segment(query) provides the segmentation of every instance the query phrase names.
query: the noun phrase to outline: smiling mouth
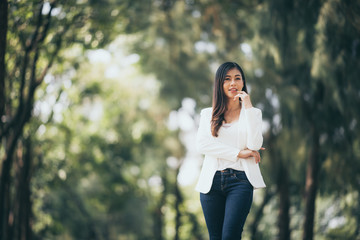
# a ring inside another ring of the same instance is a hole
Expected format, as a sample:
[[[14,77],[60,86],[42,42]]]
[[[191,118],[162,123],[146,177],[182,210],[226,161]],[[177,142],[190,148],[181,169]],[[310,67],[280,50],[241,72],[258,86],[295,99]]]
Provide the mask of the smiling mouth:
[[[230,91],[233,92],[231,91],[236,91],[237,93],[237,89],[233,88],[228,90]]]

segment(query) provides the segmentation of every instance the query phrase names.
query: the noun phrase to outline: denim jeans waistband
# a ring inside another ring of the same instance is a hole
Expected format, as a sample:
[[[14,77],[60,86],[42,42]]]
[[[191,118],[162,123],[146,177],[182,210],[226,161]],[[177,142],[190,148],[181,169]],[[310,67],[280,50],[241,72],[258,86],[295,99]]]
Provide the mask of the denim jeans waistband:
[[[219,174],[223,173],[224,174],[229,174],[238,173],[245,172],[243,171],[236,170],[229,168],[226,169],[217,171],[216,173]]]

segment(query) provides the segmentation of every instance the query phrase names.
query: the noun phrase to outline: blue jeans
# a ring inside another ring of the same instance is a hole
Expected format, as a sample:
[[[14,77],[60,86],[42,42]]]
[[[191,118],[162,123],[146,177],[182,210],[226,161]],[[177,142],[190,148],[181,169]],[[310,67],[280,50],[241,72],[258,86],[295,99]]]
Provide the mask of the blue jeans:
[[[206,194],[200,193],[200,199],[204,215],[210,238],[210,240],[240,240],[244,224],[251,207],[253,196],[253,188],[246,176],[245,172],[231,169],[226,169],[222,171],[217,171],[214,177],[211,190]]]

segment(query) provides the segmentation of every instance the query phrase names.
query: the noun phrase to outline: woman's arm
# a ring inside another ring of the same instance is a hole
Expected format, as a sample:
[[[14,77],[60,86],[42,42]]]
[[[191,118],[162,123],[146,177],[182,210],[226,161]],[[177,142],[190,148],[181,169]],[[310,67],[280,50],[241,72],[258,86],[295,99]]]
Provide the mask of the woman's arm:
[[[234,162],[237,160],[240,149],[228,145],[221,142],[211,134],[211,122],[210,124],[211,116],[211,109],[205,109],[201,111],[199,127],[197,134],[196,144],[197,150],[199,153],[229,160]]]
[[[245,149],[241,151],[240,151],[238,155],[238,158],[243,158],[245,159],[249,157],[254,157],[256,163],[259,163],[261,159],[260,154],[259,152],[255,150]],[[260,148],[260,150],[265,150],[265,148]]]
[[[259,150],[261,147],[263,143],[262,128],[261,123],[262,125],[262,114],[261,110],[253,107],[246,109],[245,107],[245,111],[247,126],[247,148],[251,150]]]
[[[261,110],[253,107],[251,102],[250,97],[247,93],[243,91],[239,91],[239,92],[234,98],[234,100],[241,98],[243,105],[246,117],[247,136],[247,148],[251,150],[258,150],[261,148],[263,141],[261,123],[262,125],[262,114]]]

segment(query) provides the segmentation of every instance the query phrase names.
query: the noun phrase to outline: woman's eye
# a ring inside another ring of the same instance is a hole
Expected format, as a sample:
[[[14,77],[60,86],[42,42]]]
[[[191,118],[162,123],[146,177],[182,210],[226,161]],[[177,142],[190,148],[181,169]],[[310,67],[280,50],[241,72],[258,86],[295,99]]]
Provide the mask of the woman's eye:
[[[236,80],[241,80],[241,78],[236,78]]]
[[[231,79],[229,78],[225,78],[226,81]]]

